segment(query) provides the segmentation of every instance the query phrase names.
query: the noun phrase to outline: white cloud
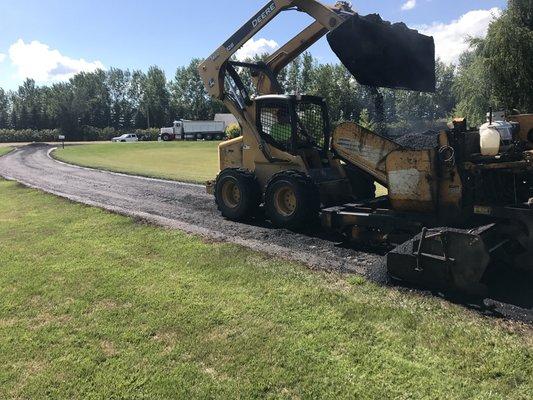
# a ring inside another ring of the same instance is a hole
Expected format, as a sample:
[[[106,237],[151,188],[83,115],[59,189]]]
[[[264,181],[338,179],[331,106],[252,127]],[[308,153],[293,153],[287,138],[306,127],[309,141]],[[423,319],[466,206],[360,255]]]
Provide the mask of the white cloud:
[[[6,56],[5,54],[0,53],[0,63],[1,63],[5,60]]]
[[[448,24],[440,23],[418,27],[421,33],[432,36],[435,38],[437,56],[444,62],[450,64],[456,64],[461,54],[469,48],[468,38],[473,37],[478,38],[482,38],[486,36],[490,23],[502,13],[501,9],[495,7],[489,10],[474,10],[467,13]]]
[[[279,46],[277,42],[273,40],[269,40],[262,38],[255,40],[252,37],[242,48],[237,51],[235,55],[238,60],[243,61],[247,59],[252,58],[256,55],[259,55],[265,53],[269,53],[278,48]]]
[[[414,9],[416,7],[417,3],[417,1],[415,0],[408,0],[402,5],[401,9],[405,11]]]
[[[100,61],[88,62],[83,59],[75,59],[62,55],[58,50],[52,49],[47,45],[37,41],[26,43],[20,39],[10,46],[9,53],[10,60],[17,70],[17,76],[22,79],[30,78],[43,83],[58,81],[67,80],[79,72],[92,72],[98,69],[103,69],[104,67]]]

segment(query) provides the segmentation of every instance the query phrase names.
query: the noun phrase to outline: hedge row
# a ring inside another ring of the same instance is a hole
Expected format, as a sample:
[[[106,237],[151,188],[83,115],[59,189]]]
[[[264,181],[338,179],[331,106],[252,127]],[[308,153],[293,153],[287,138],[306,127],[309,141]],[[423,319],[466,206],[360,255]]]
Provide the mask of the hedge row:
[[[157,141],[160,129],[134,130],[125,131],[112,128],[98,128],[87,126],[81,129],[80,133],[66,134],[66,141],[108,141],[117,136],[127,133],[134,133],[138,135],[141,140],[152,141]],[[58,141],[58,136],[62,134],[61,130],[57,129],[49,130],[22,130],[0,129],[0,142],[43,142]],[[429,130],[434,130],[438,131],[446,128],[446,120],[436,122],[418,121],[410,123],[405,123],[389,124],[387,127],[387,134],[391,136],[399,136],[415,132],[423,132]],[[239,125],[233,124],[226,129],[226,135],[230,138],[234,138],[240,136],[241,132]]]
[[[65,133],[66,141],[106,141],[110,140],[114,137],[127,133],[136,133],[142,140],[155,141],[158,139],[159,129],[135,130],[124,131],[111,128],[105,128],[85,127],[78,133],[73,134]],[[28,129],[22,130],[0,129],[0,142],[43,142],[58,141],[58,137],[63,134],[61,130],[57,129],[49,130],[34,130]]]

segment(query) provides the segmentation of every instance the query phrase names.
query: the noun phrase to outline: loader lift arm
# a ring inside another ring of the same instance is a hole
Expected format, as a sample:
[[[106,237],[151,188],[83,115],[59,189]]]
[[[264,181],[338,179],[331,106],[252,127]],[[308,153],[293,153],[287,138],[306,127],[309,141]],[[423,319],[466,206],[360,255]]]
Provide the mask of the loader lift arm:
[[[208,92],[212,97],[222,100],[230,112],[234,114],[244,131],[250,132],[267,161],[283,161],[272,156],[270,149],[257,130],[256,110],[255,105],[236,68],[249,68],[257,94],[262,95],[282,94],[283,90],[277,79],[279,72],[293,60],[327,33],[330,45],[341,61],[360,83],[368,85],[428,91],[433,91],[435,86],[435,76],[434,43],[432,38],[424,36],[402,24],[393,24],[382,21],[379,15],[359,16],[346,1],[339,1],[333,6],[327,6],[316,0],[271,0],[232,36],[198,67],[199,73]],[[266,62],[245,63],[232,60],[232,56],[248,41],[256,35],[282,12],[289,10],[294,10],[306,13],[315,21],[268,58]]]
[[[338,27],[347,17],[355,14],[346,2],[339,2],[333,7],[326,6],[315,0],[272,0],[257,13],[207,59],[199,67],[199,72],[210,95],[224,101],[226,96],[225,86],[225,78],[231,58],[245,43],[256,35],[283,11],[294,9],[306,13],[316,21],[275,53],[264,66],[273,72],[268,79],[275,77],[280,70],[295,58],[328,32]],[[262,73],[261,81],[269,74]]]
[[[272,0],[256,14],[199,66],[199,73],[209,94],[213,97],[223,101],[228,110],[235,116],[243,129],[252,133],[264,157],[271,162],[278,161],[271,154],[269,147],[256,130],[254,108],[247,89],[244,85],[236,69],[241,67],[250,69],[258,94],[281,94],[283,90],[277,79],[278,73],[294,59],[328,32],[341,25],[345,19],[355,14],[346,2],[340,1],[333,7],[326,6],[315,0]],[[288,10],[295,10],[306,13],[315,20],[311,25],[291,40],[284,46],[273,54],[266,63],[259,63],[255,64],[232,61],[232,57],[245,43],[256,35],[282,12]]]
[[[281,91],[276,79],[278,73],[293,60],[326,34],[331,47],[343,64],[361,84],[379,87],[397,88],[431,92],[435,90],[435,47],[433,38],[422,35],[400,23],[393,24],[382,20],[377,14],[359,16],[346,1],[338,1],[334,6],[327,6],[316,0],[272,0],[255,15],[198,67],[199,71],[209,95],[224,101],[227,95],[225,88],[226,78],[229,72],[235,82],[235,74],[231,71],[236,63],[230,59],[245,43],[256,35],[283,11],[294,10],[306,13],[315,21],[267,59],[267,63],[249,64],[245,67],[252,69],[255,84],[259,94],[277,94]],[[238,90],[242,91],[242,83],[238,78],[235,84]],[[244,108],[241,100],[238,108]]]
[[[265,63],[267,67],[275,77],[290,63],[330,31],[319,22],[315,21],[290,41],[270,56]],[[262,95],[276,93],[282,93],[277,91],[276,83],[263,74],[259,74],[254,80],[259,94]]]

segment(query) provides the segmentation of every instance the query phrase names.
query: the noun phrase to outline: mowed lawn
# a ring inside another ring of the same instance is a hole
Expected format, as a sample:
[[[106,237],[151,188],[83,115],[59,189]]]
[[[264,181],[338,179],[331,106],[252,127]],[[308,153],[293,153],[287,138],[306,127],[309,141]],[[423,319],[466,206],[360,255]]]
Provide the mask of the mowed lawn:
[[[347,278],[309,271],[301,265],[270,258],[235,245],[208,243],[182,233],[140,223],[131,219],[73,203],[0,180],[0,398],[53,399],[299,398],[304,399],[530,399],[533,392],[533,334],[530,327],[483,317],[443,301],[376,286],[358,277]]]
[[[71,146],[64,149],[59,149],[54,152],[54,157],[60,160],[74,164],[118,172],[128,173],[137,175],[197,183],[204,183],[209,180],[213,180],[219,174],[218,149],[218,142],[181,142],[159,143],[114,144],[110,143],[106,144]],[[385,195],[388,191],[377,183],[377,196]]]
[[[219,172],[218,153],[218,142],[144,142],[139,143],[112,143],[75,146],[68,146],[64,149],[59,149],[54,152],[54,157],[63,161],[79,165],[119,172],[181,181],[185,182],[204,183],[215,178]]]
[[[13,149],[10,147],[0,147],[0,156],[4,155],[10,152]]]

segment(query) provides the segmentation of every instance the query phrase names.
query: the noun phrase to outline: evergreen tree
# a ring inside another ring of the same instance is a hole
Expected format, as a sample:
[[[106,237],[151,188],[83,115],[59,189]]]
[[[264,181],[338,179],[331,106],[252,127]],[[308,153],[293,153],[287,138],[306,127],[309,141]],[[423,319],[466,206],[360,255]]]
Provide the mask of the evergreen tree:
[[[106,83],[106,74],[102,69],[91,73],[82,72],[73,77],[70,81],[73,88],[77,104],[83,107],[78,111],[81,111],[79,122],[81,126],[91,126],[100,128],[104,128],[112,125],[111,120],[111,102],[109,93],[109,89]]]
[[[9,128],[10,124],[10,102],[8,94],[1,88],[0,89],[0,129],[5,129]]]
[[[147,106],[147,110],[150,121],[149,127],[163,127],[168,123],[169,117],[170,95],[167,86],[166,76],[163,70],[156,66],[149,67],[144,83],[145,87],[144,91],[145,95],[145,99]]]
[[[199,59],[193,59],[188,66],[178,68],[175,75],[174,79],[170,84],[172,110],[177,118],[196,120],[208,120],[213,118],[215,113],[225,112],[225,106],[220,102],[213,99],[208,95],[198,71],[198,67],[201,62]],[[251,76],[247,85],[250,87],[251,83]]]
[[[146,76],[142,71],[136,70],[132,72],[132,74],[130,86],[128,92],[128,96],[132,106],[132,112],[133,114],[132,123],[135,128],[141,129],[148,128],[150,124],[148,112],[148,105],[145,91],[146,87],[145,82]]]
[[[302,93],[307,93],[310,91],[314,77],[313,75],[316,65],[314,57],[309,52],[305,52],[302,56],[302,63],[301,70],[300,85]]]
[[[286,80],[283,85],[288,93],[302,93],[301,80],[301,74],[302,70],[301,59],[302,58],[298,57],[288,66],[287,71],[287,75]]]
[[[120,69],[112,68],[107,73],[107,79],[106,83],[109,90],[110,102],[111,124],[116,129],[132,128],[133,124],[133,106],[129,96],[131,83],[131,72],[127,70],[125,71]]]

